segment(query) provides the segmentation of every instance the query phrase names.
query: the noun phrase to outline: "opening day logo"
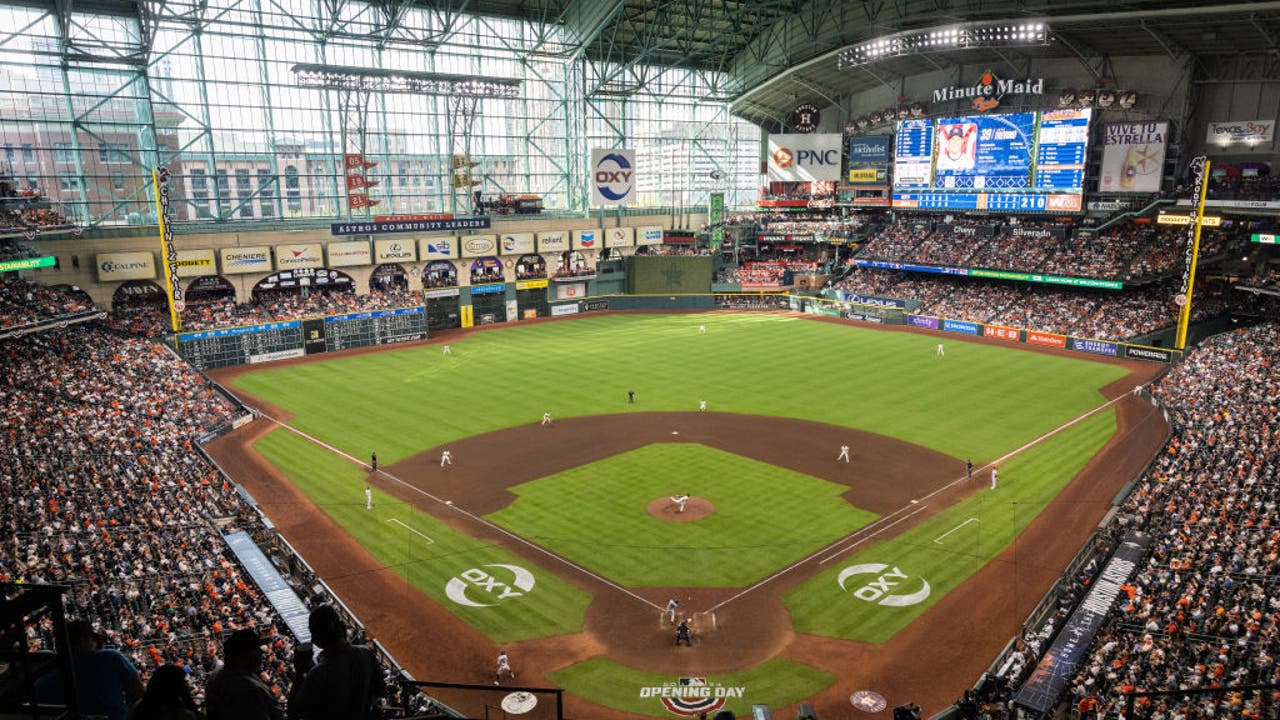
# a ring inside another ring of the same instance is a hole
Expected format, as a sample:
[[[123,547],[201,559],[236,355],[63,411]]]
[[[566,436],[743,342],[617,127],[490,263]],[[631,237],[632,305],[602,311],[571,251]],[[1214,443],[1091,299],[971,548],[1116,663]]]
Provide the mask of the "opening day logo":
[[[905,587],[911,587],[915,583],[908,583],[910,576],[902,572],[898,567],[885,564],[871,563],[853,565],[845,568],[840,572],[837,581],[842,590],[849,592],[851,587],[858,587],[851,593],[861,600],[889,607],[904,607],[918,604],[928,598],[931,592],[931,588],[928,582],[920,578],[921,587],[913,592],[906,594],[897,594]],[[867,578],[858,578],[866,584],[849,583],[850,578],[862,575],[874,575],[875,579],[865,582]]]
[[[497,575],[481,568],[473,568],[465,570],[449,580],[445,588],[446,596],[455,603],[468,607],[490,607],[508,599],[522,597],[533,590],[535,579],[533,574],[521,566],[508,564],[487,564],[483,568],[497,568],[501,570]],[[482,602],[473,598],[478,596],[495,602]]]
[[[745,697],[745,687],[732,687],[708,681],[705,677],[682,677],[674,681],[658,686],[641,687],[640,698],[658,698],[669,712],[682,716],[697,716],[703,713],[710,714],[723,707],[727,699]]]

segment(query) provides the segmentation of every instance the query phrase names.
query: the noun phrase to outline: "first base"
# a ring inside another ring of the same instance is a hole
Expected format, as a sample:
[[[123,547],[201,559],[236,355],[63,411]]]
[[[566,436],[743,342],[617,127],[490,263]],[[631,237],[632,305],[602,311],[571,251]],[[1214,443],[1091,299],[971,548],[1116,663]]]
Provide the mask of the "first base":
[[[678,431],[672,431],[671,435],[677,435],[679,434]]]

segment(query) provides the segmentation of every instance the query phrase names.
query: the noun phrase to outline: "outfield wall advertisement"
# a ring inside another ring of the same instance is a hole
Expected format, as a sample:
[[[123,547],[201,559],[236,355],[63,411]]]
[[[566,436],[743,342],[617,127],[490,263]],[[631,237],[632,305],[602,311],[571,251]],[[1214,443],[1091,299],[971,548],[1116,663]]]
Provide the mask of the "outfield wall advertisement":
[[[1124,357],[1167,363],[1177,359],[1172,351],[1118,342],[1075,337],[998,325],[991,325],[929,316],[909,314],[905,318],[905,323],[909,326],[1028,344],[1066,349],[1080,352],[1117,358]]]

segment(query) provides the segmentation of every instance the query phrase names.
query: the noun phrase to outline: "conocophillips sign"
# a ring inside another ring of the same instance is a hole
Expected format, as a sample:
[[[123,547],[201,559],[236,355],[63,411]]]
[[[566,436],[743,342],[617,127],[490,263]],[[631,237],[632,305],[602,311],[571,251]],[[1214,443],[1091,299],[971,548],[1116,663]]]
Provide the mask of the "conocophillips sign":
[[[317,244],[293,245],[275,245],[276,263],[278,269],[313,268],[325,267],[322,246]]]
[[[123,252],[121,253],[97,253],[96,261],[99,282],[105,282],[144,279],[154,279],[156,275],[156,268],[152,252]]]
[[[270,272],[274,270],[270,248],[266,246],[255,246],[251,247],[223,248],[220,255],[220,262],[223,274],[231,275]]]
[[[833,133],[820,134],[788,134],[770,135],[768,142],[768,177],[770,181],[795,182],[822,181],[839,181],[841,171],[842,135]]]

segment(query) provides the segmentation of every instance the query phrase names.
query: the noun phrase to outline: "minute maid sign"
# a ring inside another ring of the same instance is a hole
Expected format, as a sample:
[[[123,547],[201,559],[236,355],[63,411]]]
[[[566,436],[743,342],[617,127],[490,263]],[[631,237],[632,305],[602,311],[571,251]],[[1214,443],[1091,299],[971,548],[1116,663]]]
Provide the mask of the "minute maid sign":
[[[999,106],[1001,99],[1007,95],[1042,95],[1044,91],[1045,78],[1007,79],[999,78],[990,69],[982,74],[977,84],[969,86],[951,86],[935,89],[933,93],[933,102],[938,103],[961,99],[972,98],[972,106],[979,111],[991,110]]]
[[[639,698],[657,698],[670,713],[683,716],[698,716],[705,713],[709,715],[723,707],[727,699],[739,699],[744,697],[746,688],[721,685],[704,677],[681,677],[674,681],[657,686],[640,687]]]

